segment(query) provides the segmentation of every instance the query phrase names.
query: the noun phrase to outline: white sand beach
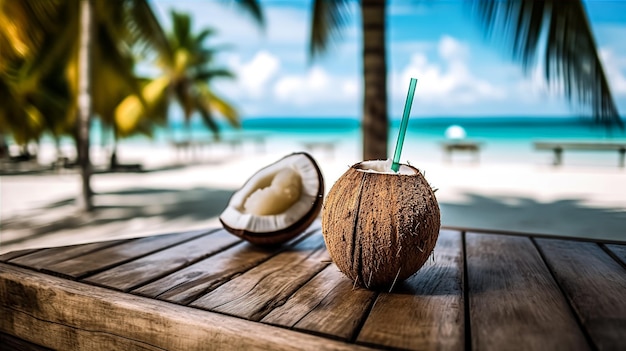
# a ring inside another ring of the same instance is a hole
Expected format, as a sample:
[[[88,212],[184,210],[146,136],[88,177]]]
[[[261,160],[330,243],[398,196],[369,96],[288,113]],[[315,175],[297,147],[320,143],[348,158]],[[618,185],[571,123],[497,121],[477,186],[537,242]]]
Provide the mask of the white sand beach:
[[[0,253],[27,248],[56,246],[174,232],[219,226],[218,217],[232,194],[256,171],[293,151],[274,146],[263,151],[246,146],[238,150],[220,149],[193,160],[177,158],[175,152],[167,147],[133,147],[120,148],[121,162],[141,162],[145,172],[98,173],[93,176],[96,209],[93,214],[86,215],[78,213],[73,202],[79,189],[79,175],[74,171],[48,172],[0,177],[0,214],[1,218]],[[626,169],[617,167],[616,162],[603,165],[566,165],[556,168],[547,162],[509,161],[472,163],[462,158],[451,163],[445,162],[438,156],[414,165],[423,170],[428,181],[438,190],[436,194],[442,211],[442,226],[586,237],[610,240],[626,240]],[[354,152],[316,150],[312,152],[323,172],[327,191],[347,168],[358,160]],[[104,162],[104,154],[94,150],[95,164]]]

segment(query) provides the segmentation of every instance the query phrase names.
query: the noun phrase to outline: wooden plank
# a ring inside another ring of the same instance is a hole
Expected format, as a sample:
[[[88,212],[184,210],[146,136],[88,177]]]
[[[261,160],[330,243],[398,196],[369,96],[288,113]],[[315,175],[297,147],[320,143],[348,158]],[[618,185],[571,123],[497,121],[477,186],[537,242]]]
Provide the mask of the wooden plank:
[[[53,274],[75,279],[81,278],[91,274],[99,272],[112,267],[177,244],[179,244],[205,234],[207,231],[190,231],[192,232],[179,233],[146,237],[137,239],[118,245],[67,260],[58,262],[42,268],[42,271]]]
[[[283,247],[264,248],[252,245],[245,241],[233,247],[207,258],[158,280],[132,291],[136,294],[185,305],[214,289],[234,276],[246,271],[284,249]]]
[[[34,344],[29,342],[12,336],[8,334],[0,332],[0,343],[3,351],[51,351],[53,350],[36,344]]]
[[[290,249],[286,250],[237,277],[191,303],[190,306],[206,309],[257,321],[261,319],[274,308],[283,304],[290,295],[329,264],[330,259],[326,250],[321,232],[316,232]]]
[[[435,349],[440,350],[463,350],[465,345],[464,301],[463,296],[463,254],[461,232],[441,231],[434,253],[432,261],[428,261],[417,273],[399,285],[390,293],[380,293],[371,312],[358,336],[357,342],[371,345],[413,350]]]
[[[623,266],[626,267],[626,245],[607,244],[603,246],[605,246],[607,250],[609,250],[616,259],[618,259]]]
[[[626,269],[623,267],[596,244],[574,242],[552,239],[535,239],[557,281],[564,291],[596,347],[600,350],[615,350],[624,348],[626,339]]]
[[[578,324],[573,312],[534,245],[529,238],[509,236],[474,234],[468,233],[466,237],[466,262],[472,349],[501,350],[553,350],[558,349],[583,350],[591,348]]]
[[[26,249],[13,251],[0,255],[0,262],[6,262],[17,257],[18,257],[32,253],[37,251],[41,249]]]
[[[67,260],[86,254],[90,253],[125,242],[130,241],[134,239],[128,239],[122,240],[107,241],[91,243],[42,249],[30,254],[13,259],[8,262],[20,265],[39,270],[56,263]]]
[[[318,274],[288,299],[285,304],[273,310],[260,321],[265,323],[287,327],[319,334],[327,335],[346,340],[351,340],[369,309],[376,295],[373,291],[354,287],[352,281],[340,272],[335,265],[331,264]]]
[[[197,350],[203,349],[232,350],[365,350],[366,348],[303,333],[173,304],[43,274],[15,266],[0,263],[0,331],[49,348],[63,350],[85,349],[90,350]]]
[[[141,258],[115,267],[92,276],[84,280],[87,282],[124,291],[127,291],[151,281],[155,280],[231,246],[242,240],[224,230],[204,235],[200,237]]]

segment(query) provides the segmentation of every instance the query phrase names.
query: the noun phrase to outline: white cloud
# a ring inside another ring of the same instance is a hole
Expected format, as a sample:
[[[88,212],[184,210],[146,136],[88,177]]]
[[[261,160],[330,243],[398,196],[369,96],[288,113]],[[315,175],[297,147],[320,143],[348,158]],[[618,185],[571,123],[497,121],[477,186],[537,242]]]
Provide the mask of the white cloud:
[[[443,36],[438,43],[438,52],[441,63],[429,61],[426,55],[422,53],[413,54],[408,65],[399,73],[392,74],[391,81],[391,92],[394,99],[405,99],[410,77],[416,77],[419,81],[416,90],[415,98],[423,103],[438,105],[446,107],[472,104],[483,101],[501,100],[507,96],[505,90],[475,76],[469,70],[467,62],[470,52],[469,47],[450,36]]]
[[[353,79],[342,77],[331,76],[322,68],[318,66],[314,66],[305,75],[287,75],[279,79],[274,86],[274,95],[279,102],[292,105],[303,106],[311,106],[317,104],[322,104],[332,102],[354,102],[358,93],[358,83]]]
[[[626,58],[617,56],[612,50],[605,48],[600,49],[600,54],[603,65],[612,93],[616,96],[626,96]]]
[[[247,93],[256,98],[262,97],[267,89],[267,85],[280,69],[280,60],[275,56],[268,52],[263,50],[256,53],[254,57],[249,62],[241,64],[238,56],[233,56],[230,63],[231,67],[238,72],[238,83]]]

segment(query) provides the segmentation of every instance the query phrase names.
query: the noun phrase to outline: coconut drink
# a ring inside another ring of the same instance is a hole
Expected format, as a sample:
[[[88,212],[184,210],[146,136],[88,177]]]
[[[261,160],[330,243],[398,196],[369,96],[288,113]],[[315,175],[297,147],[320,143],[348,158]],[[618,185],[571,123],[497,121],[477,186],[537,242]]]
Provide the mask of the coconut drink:
[[[433,190],[419,170],[409,165],[401,164],[397,173],[391,169],[391,161],[376,160],[360,162],[352,166],[340,177],[329,191],[322,210],[322,230],[327,248],[332,259],[339,269],[357,285],[371,289],[388,288],[412,275],[422,267],[434,249],[440,228],[440,210]]]
[[[372,289],[389,288],[418,271],[425,263],[436,245],[440,227],[440,210],[433,190],[422,174],[417,168],[399,162],[417,80],[411,77],[408,92],[393,159],[385,161],[379,160],[359,162],[348,169],[336,182],[331,189],[324,204],[322,218],[322,230],[327,248],[332,259],[339,269],[357,285]]]

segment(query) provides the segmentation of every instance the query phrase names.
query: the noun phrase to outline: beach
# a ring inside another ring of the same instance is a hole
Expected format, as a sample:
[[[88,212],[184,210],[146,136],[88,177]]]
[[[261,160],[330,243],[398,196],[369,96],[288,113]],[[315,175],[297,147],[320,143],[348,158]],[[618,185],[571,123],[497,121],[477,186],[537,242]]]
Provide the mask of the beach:
[[[253,173],[292,152],[307,151],[316,159],[323,173],[327,192],[349,166],[359,161],[358,145],[348,148],[339,146],[332,150],[318,149],[306,150],[303,143],[293,141],[285,147],[280,140],[270,140],[262,147],[249,142],[238,145],[212,145],[193,154],[181,154],[169,145],[119,145],[120,162],[139,163],[143,168],[143,172],[96,172],[92,179],[96,210],[88,215],[77,211],[74,200],[79,190],[79,176],[74,169],[5,176],[0,179],[1,220],[0,253],[28,248],[58,246],[176,232],[220,226],[218,218],[234,191],[240,188]],[[590,153],[570,164],[555,167],[551,164],[549,154],[539,152],[534,160],[512,157],[507,160],[490,156],[486,149],[479,163],[466,155],[455,155],[452,162],[446,162],[441,151],[434,147],[429,157],[413,162],[410,151],[404,160],[420,169],[434,188],[441,209],[443,226],[499,231],[583,237],[606,240],[626,240],[623,227],[626,222],[626,169],[617,167],[617,162],[594,163],[594,155]],[[93,148],[92,153],[96,169],[106,163],[106,151]]]

